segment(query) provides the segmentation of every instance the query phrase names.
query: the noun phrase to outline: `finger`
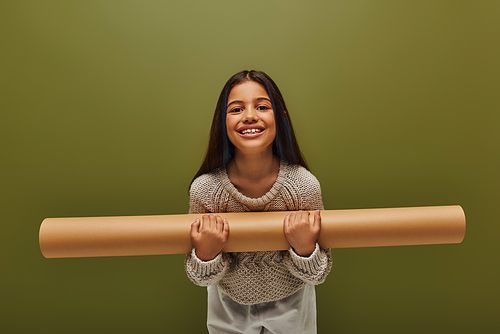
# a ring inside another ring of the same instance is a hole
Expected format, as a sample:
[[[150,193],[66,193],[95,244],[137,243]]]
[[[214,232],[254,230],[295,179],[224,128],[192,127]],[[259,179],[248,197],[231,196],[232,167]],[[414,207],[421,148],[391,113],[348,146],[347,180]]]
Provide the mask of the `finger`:
[[[200,219],[196,219],[191,225],[191,235],[192,237],[196,237],[199,233],[200,223]]]
[[[320,228],[321,224],[321,215],[320,210],[316,210],[318,211],[315,211],[314,216],[314,225],[312,225],[316,228]]]
[[[208,217],[208,215],[204,215],[201,217],[200,224],[200,232],[207,228],[208,224],[209,215]]]
[[[212,230],[216,228],[216,217],[214,215],[210,215],[209,220],[209,226],[210,230]]]
[[[301,211],[300,214],[300,218],[299,218],[301,223],[305,224],[307,224],[305,223],[310,224],[309,219],[309,212],[307,211]]]
[[[283,231],[286,236],[289,228],[290,222],[290,215],[292,214],[288,213],[285,217],[284,219],[283,226]]]
[[[217,231],[220,232],[222,232],[223,228],[223,221],[221,217],[217,215],[216,218],[216,226],[215,226]]]
[[[227,238],[229,234],[229,224],[227,220],[225,219],[223,219],[223,234],[227,241]]]
[[[284,225],[287,226],[289,226],[290,222],[291,213],[288,213],[285,217],[284,221]]]

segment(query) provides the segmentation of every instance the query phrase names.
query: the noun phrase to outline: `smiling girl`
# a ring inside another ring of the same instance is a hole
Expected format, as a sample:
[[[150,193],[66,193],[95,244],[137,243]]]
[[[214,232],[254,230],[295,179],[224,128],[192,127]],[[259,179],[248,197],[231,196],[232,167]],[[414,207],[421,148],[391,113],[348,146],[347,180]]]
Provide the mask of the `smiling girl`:
[[[274,81],[263,71],[242,71],[231,77],[224,86],[217,104],[212,124],[207,152],[201,167],[194,177],[190,187],[190,213],[205,214],[191,225],[191,238],[194,248],[186,257],[185,266],[188,277],[197,285],[208,287],[208,309],[207,324],[209,333],[316,333],[316,305],[314,285],[322,283],[331,269],[332,262],[329,250],[320,249],[317,242],[321,225],[320,211],[323,207],[319,182],[307,169],[307,165],[298,146],[284,100]],[[222,252],[230,233],[230,222],[213,213],[248,211],[295,211],[286,216],[283,223],[284,233],[291,247],[288,251],[272,251],[229,253]],[[301,210],[316,210],[313,224],[309,223],[309,213]]]

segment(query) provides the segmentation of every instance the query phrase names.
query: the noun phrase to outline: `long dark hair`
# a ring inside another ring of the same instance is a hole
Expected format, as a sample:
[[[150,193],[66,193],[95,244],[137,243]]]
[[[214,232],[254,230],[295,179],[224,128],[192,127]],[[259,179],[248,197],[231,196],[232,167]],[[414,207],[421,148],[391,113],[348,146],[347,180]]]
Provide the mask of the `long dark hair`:
[[[222,90],[217,103],[210,131],[209,143],[203,163],[193,179],[216,168],[225,166],[234,156],[235,148],[228,138],[226,126],[227,100],[229,94],[233,87],[245,81],[253,81],[258,83],[265,88],[271,100],[274,113],[276,128],[276,136],[273,142],[273,154],[288,162],[301,165],[307,169],[307,164],[299,148],[294,132],[289,114],[285,102],[279,89],[273,80],[265,72],[252,70],[250,71],[245,70],[237,73],[228,80]]]

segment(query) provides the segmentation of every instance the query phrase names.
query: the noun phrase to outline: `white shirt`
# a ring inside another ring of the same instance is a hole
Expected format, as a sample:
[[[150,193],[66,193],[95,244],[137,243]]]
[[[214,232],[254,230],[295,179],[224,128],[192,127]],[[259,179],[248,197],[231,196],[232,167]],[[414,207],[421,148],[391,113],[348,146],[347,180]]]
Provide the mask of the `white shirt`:
[[[250,305],[242,305],[234,301],[223,291],[215,284],[207,286],[208,296],[208,307],[207,326],[210,333],[219,333],[223,334],[230,333],[253,333],[257,334],[262,333],[310,334],[317,333],[316,318],[316,300],[314,285],[308,284],[294,294],[281,300]]]

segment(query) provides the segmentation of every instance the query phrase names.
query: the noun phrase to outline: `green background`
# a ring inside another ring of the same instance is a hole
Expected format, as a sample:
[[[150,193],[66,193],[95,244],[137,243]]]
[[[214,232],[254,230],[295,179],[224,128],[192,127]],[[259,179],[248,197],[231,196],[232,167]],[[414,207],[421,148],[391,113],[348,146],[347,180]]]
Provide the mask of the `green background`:
[[[106,258],[44,259],[38,247],[38,228],[45,217],[171,214],[188,212],[188,184],[201,162],[217,97],[228,77],[243,69],[263,69],[277,82],[287,102],[301,146],[322,187],[326,209],[393,207],[462,204],[467,216],[467,232],[463,244],[333,250],[334,266],[326,282],[318,287],[318,333],[491,333],[499,331],[500,269],[499,251],[500,127],[499,103],[500,73],[500,1],[216,1],[0,1],[0,147],[1,151],[0,208],[0,333],[205,333],[206,290],[191,283],[184,274],[182,255]]]

